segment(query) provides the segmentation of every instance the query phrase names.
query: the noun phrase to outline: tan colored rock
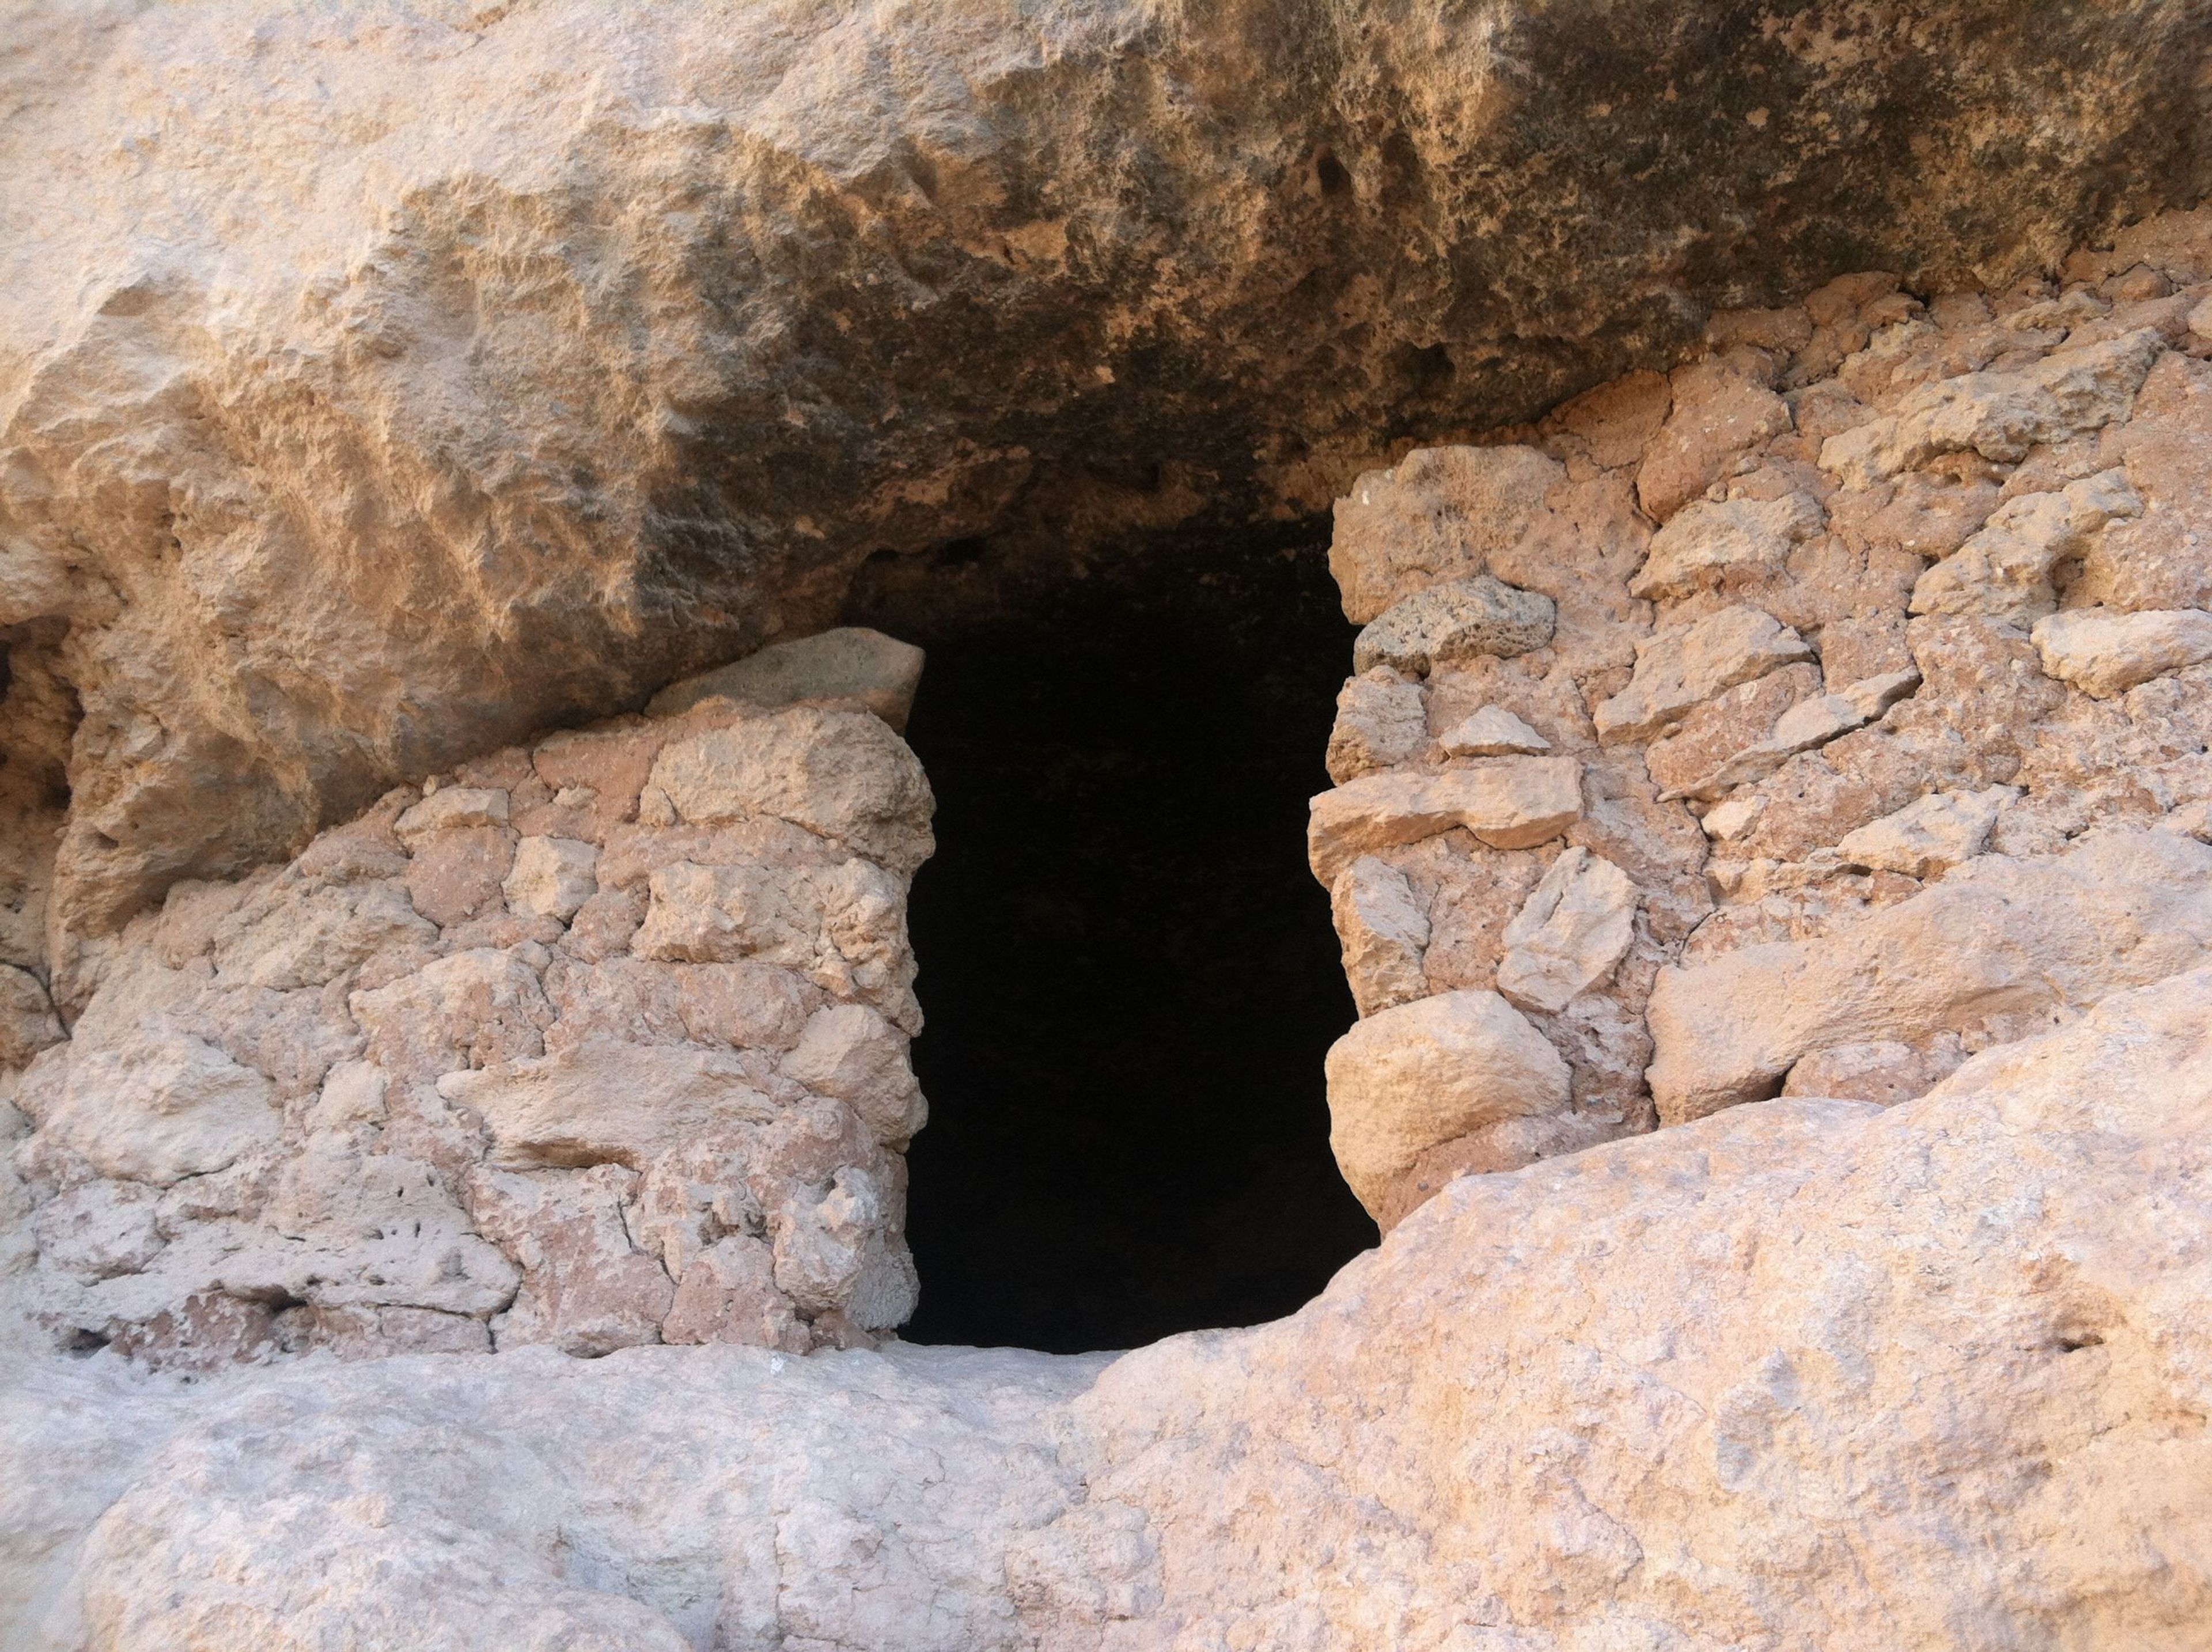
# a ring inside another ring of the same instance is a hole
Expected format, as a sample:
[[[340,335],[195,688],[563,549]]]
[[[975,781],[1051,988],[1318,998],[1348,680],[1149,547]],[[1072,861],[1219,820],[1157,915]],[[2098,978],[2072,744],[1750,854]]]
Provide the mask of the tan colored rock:
[[[2145,502],[2142,513],[2110,525],[2088,549],[2080,576],[2068,592],[2069,606],[2100,605],[2131,610],[2212,607],[2212,364],[2173,351],[2160,360],[2145,380],[2129,421],[2112,438],[2124,457],[2130,483]]]
[[[595,845],[574,839],[536,835],[523,837],[517,846],[513,867],[501,886],[508,904],[519,909],[567,921],[599,890],[595,871],[599,852]]]
[[[1954,1036],[1945,1048],[1923,1048],[1892,1040],[1834,1047],[1802,1058],[1792,1066],[1781,1090],[1784,1096],[1826,1096],[1893,1106],[1918,1098],[1958,1067],[1962,1058]]]
[[[1349,1184],[1373,1214],[1397,1203],[1395,1187],[1426,1150],[1492,1127],[1565,1111],[1570,1096],[1567,1066],[1541,1034],[1497,993],[1459,990],[1389,1009],[1362,1020],[1332,1048],[1327,1061],[1333,1150]]]
[[[516,1256],[523,1269],[522,1283],[511,1307],[493,1322],[494,1334],[502,1350],[546,1343],[573,1357],[593,1357],[659,1340],[659,1327],[672,1309],[676,1287],[657,1260],[635,1245],[623,1212],[637,1189],[637,1175],[615,1163],[603,1163],[586,1169],[520,1175],[496,1171],[477,1173],[471,1204],[488,1234]]]
[[[896,872],[909,873],[933,850],[928,822],[934,806],[927,780],[911,751],[881,720],[865,714],[797,707],[670,742],[653,765],[650,784],[667,797],[680,820],[708,826],[760,815],[784,819],[848,847]]]
[[[1486,706],[1465,719],[1440,737],[1439,743],[1449,756],[1472,757],[1540,754],[1551,750],[1551,743],[1516,715],[1499,706]]]
[[[1650,1001],[1650,1025],[1657,1054],[1648,1077],[1662,1121],[1672,1124],[1770,1095],[1800,1058],[1851,1042],[1905,1042],[1971,1027],[1984,1017],[2078,1011],[2112,993],[2197,968],[2212,951],[2212,849],[2179,835],[2153,831],[2107,836],[2062,856],[2025,860],[1988,855],[1955,869],[1942,883],[1820,940],[1750,946],[1695,968],[1662,971]]]
[[[2154,679],[2212,659],[2212,614],[2198,610],[2117,612],[2102,609],[2084,609],[2054,613],[2036,623],[2032,635],[2046,673],[2100,699],[2112,697]]]
[[[1593,717],[1601,741],[1608,744],[1650,739],[1718,694],[1794,662],[1813,658],[1813,650],[1793,629],[1781,625],[1762,610],[1741,604],[1724,608],[1687,626],[1667,629],[1638,645],[1636,671],[1626,689],[1599,705]]]
[[[2115,469],[2070,484],[2062,491],[2021,495],[2001,505],[1984,525],[1953,556],[1928,570],[1913,588],[1911,612],[1978,614],[2027,628],[2057,605],[2051,576],[2063,561],[2087,557],[2094,549],[2094,538],[2111,522],[2139,514],[2143,505],[2123,471]]]
[[[1436,773],[1397,773],[1367,775],[1311,799],[1308,835],[1309,859],[1317,878],[1328,888],[1353,859],[1376,850],[1413,842],[1461,827],[1484,842],[1498,848],[1527,848],[1560,835],[1582,813],[1580,765],[1571,757],[1486,759]]]
[[[2002,806],[2021,795],[2016,787],[1994,787],[1978,793],[1931,793],[1894,812],[1843,836],[1836,848],[1849,863],[1921,879],[1936,877],[1984,852]],[[1843,1094],[1847,1092],[1827,1090],[1806,1093]]]
[[[1789,406],[1769,388],[1723,361],[1708,361],[1679,369],[1670,378],[1673,410],[1643,458],[1637,481],[1638,503],[1652,519],[1665,524],[1686,504],[1728,475],[1730,460],[1793,428]]]
[[[1432,934],[1429,918],[1404,873],[1371,854],[1354,860],[1340,875],[1331,892],[1333,918],[1341,944],[1344,969],[1359,1014],[1364,1017],[1425,996],[1429,990],[1422,960]]]
[[[1681,598],[1700,590],[1725,590],[1747,579],[1773,574],[1784,567],[1794,549],[1821,531],[1826,518],[1818,502],[1808,495],[1792,494],[1770,500],[1734,499],[1721,503],[1700,500],[1680,509],[1652,539],[1648,559],[1628,585],[1631,595],[1653,600]]]
[[[908,1062],[908,1039],[873,1009],[860,1004],[841,1004],[818,1010],[808,1021],[797,1044],[781,1061],[783,1074],[816,1092],[846,1102],[880,1143],[902,1148],[927,1122],[927,1106]]]
[[[1363,674],[1381,666],[1424,677],[1438,665],[1483,656],[1511,657],[1544,646],[1552,640],[1556,626],[1556,605],[1550,598],[1508,586],[1485,574],[1433,586],[1399,601],[1365,627],[1354,641],[1354,670]]]
[[[494,1144],[489,1163],[503,1169],[580,1169],[610,1162],[641,1170],[654,1157],[690,1137],[732,1124],[766,1122],[775,1108],[752,1084],[748,1067],[731,1056],[687,1048],[594,1046],[552,1057],[527,1059],[447,1075],[437,1083],[440,1096],[479,1115]]]
[[[1918,670],[1909,669],[1851,683],[1838,690],[1797,700],[1776,715],[1765,734],[1728,755],[1718,765],[1696,773],[1681,773],[1671,768],[1662,799],[1680,797],[1717,798],[1738,786],[1755,782],[1772,774],[1791,758],[1880,720],[1893,705],[1913,691],[1922,681]]]
[[[1482,575],[1492,554],[1510,550],[1543,513],[1546,494],[1566,477],[1558,460],[1524,445],[1489,447],[1417,448],[1392,469],[1361,473],[1347,495],[1336,501],[1329,566],[1342,594],[1346,616],[1365,625],[1402,600],[1434,586]]]
[[[655,695],[647,708],[649,715],[669,716],[687,711],[708,699],[718,696],[770,708],[811,701],[858,701],[896,732],[903,733],[925,664],[924,650],[867,628],[840,627],[803,639],[774,644],[743,659],[672,684]]]
[[[103,1175],[161,1186],[222,1169],[246,1155],[275,1144],[281,1125],[273,1088],[265,1075],[239,1064],[221,1049],[188,1034],[155,1028],[135,1032],[94,1050],[76,1050],[58,1096],[27,1086],[17,1099],[45,1133],[81,1155]]]
[[[1633,937],[1638,895],[1632,879],[1613,863],[1576,845],[1562,852],[1504,933],[1506,950],[1498,971],[1498,992],[1520,1009],[1556,1014],[1583,993],[1606,981],[1626,954]]]
[[[61,1042],[66,1036],[45,986],[28,971],[12,965],[0,964],[0,1068],[21,1066],[40,1051]]]
[[[2144,329],[2102,343],[2057,354],[2019,373],[1973,373],[1923,386],[1900,401],[1896,413],[1827,440],[1820,450],[1820,465],[1854,486],[1865,487],[1948,452],[1972,449],[1989,459],[2014,463],[2034,447],[2123,420],[2165,341],[2156,330]]]
[[[1387,667],[1378,667],[1348,679],[1340,693],[1326,760],[1330,778],[1339,784],[1413,760],[1426,748],[1429,738],[1421,685]]]

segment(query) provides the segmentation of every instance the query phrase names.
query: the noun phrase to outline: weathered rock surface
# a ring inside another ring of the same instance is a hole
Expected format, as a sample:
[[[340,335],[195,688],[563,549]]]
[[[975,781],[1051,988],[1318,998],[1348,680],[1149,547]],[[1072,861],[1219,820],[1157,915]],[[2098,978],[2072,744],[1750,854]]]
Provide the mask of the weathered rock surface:
[[[2212,1606],[2212,1518],[2203,1498],[2212,1218],[2192,1193],[2212,1172],[2201,1120],[2212,1100],[2212,981],[2203,972],[2111,999],[2073,1027],[1975,1060],[1923,1097],[1886,1110],[1818,1098],[1768,1102],[1519,1171],[1456,1180],[1297,1316],[1255,1330],[1182,1337],[1115,1360],[904,1347],[787,1359],[765,1348],[631,1349],[589,1363],[533,1352],[236,1373],[185,1389],[132,1378],[103,1360],[19,1373],[3,1397],[0,1635],[31,1652],[94,1644],[128,1652],[198,1644],[398,1648],[833,1646],[891,1652],[1136,1652],[1196,1644],[1590,1652],[1609,1646],[1860,1648],[1871,1622],[1899,1652],[2006,1652],[2026,1644],[2192,1647]]]
[[[1483,656],[1510,657],[1543,647],[1551,641],[1556,629],[1555,606],[1546,596],[1511,587],[1484,574],[1436,585],[1401,599],[1361,630],[1353,645],[1354,671],[1363,673],[1382,666],[1424,677],[1438,664]]]
[[[290,853],[392,786],[532,732],[634,707],[667,681],[831,621],[859,570],[863,604],[927,610],[975,600],[993,567],[1078,562],[1122,530],[1318,508],[1398,444],[1521,417],[1693,340],[1708,303],[1778,301],[1851,265],[2000,289],[2094,232],[2203,190],[2203,16],[2188,0],[2054,12],[1983,0],[1868,35],[1856,0],[1825,0],[1778,26],[1759,11],[1672,1],[1623,16],[1588,2],[1433,12],[1404,3],[1317,18],[1302,0],[1175,9],[1108,0],[941,7],[723,4],[374,5],[340,23],[276,5],[184,12],[111,1],[15,8],[0,129],[0,427],[8,748],[29,755],[8,793],[12,963],[39,964],[48,917],[64,936],[108,932],[180,878],[221,878]],[[1778,429],[1774,387],[1735,364],[1681,371],[1642,499],[1661,514]],[[1862,300],[1804,329],[1808,381],[1865,345]],[[981,574],[933,548],[981,540],[994,556]]]
[[[772,711],[714,695],[669,719],[626,720],[486,756],[428,791],[400,790],[285,866],[234,884],[190,884],[88,954],[67,1005],[75,1025],[8,1075],[12,1155],[0,1210],[30,1221],[9,1289],[48,1345],[111,1345],[144,1364],[199,1369],[319,1348],[349,1357],[546,1344],[588,1356],[641,1343],[746,1341],[790,1350],[866,1341],[911,1313],[916,1287],[903,1238],[903,1149],[927,1114],[907,1055],[920,1017],[903,918],[908,875],[929,847],[930,791],[910,750],[873,714],[799,703]]]

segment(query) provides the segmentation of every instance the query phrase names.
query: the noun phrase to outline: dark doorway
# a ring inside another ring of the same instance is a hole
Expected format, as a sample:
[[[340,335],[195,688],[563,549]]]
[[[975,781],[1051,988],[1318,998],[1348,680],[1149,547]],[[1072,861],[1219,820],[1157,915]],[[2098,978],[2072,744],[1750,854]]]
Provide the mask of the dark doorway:
[[[909,1232],[923,1287],[909,1339],[1072,1351],[1128,1347],[1185,1329],[1254,1323],[1294,1310],[1377,1235],[1336,1172],[1328,1145],[1322,1058],[1353,1017],[1323,895],[1304,864],[1305,799],[1328,784],[1322,761],[1350,645],[1322,545],[1309,531],[1203,563],[1189,560],[1074,585],[1029,613],[933,644],[908,735],[937,792],[939,853],[915,881],[911,912],[927,1028],[914,1048],[933,1118],[912,1148]]]

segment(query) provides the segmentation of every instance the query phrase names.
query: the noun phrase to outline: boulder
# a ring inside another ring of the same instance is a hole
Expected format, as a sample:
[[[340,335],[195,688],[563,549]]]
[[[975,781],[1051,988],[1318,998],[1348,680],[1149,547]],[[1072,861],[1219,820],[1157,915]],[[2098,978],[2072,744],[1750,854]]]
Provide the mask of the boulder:
[[[1346,617],[1364,626],[1398,603],[1431,586],[1483,574],[1491,555],[1511,550],[1542,514],[1547,493],[1566,477],[1558,460],[1528,446],[1487,447],[1446,446],[1417,449],[1393,469],[1362,473],[1334,506],[1329,568],[1340,590]]]
[[[1826,520],[1819,502],[1807,494],[1795,493],[1768,500],[1698,501],[1682,508],[1653,537],[1644,565],[1629,582],[1630,594],[1649,600],[1679,598],[1700,590],[1725,590],[1756,578],[1781,571],[1795,548],[1820,531]]]
[[[1327,1062],[1332,1148],[1352,1189],[1379,1219],[1405,1203],[1396,1185],[1429,1150],[1494,1127],[1564,1112],[1571,1097],[1568,1069],[1559,1054],[1524,1017],[1495,993],[1456,990],[1385,1010],[1363,1019],[1331,1048]]]
[[[1365,1016],[1425,996],[1428,991],[1422,958],[1431,936],[1430,920],[1405,874],[1377,857],[1368,855],[1351,862],[1331,890],[1333,916],[1342,949],[1343,965],[1359,1015]]]
[[[1638,645],[1635,671],[1626,689],[1598,706],[1593,718],[1601,741],[1608,745],[1656,738],[1687,714],[1726,690],[1793,663],[1813,658],[1813,650],[1796,632],[1756,607],[1735,604],[1686,625],[1666,629]]]
[[[1498,991],[1520,1009],[1554,1014],[1611,974],[1633,940],[1638,896],[1632,881],[1618,866],[1577,845],[1563,851],[1504,932],[1505,950],[1498,970]]]
[[[1542,754],[1552,750],[1551,743],[1520,718],[1502,707],[1493,705],[1482,708],[1442,735],[1439,743],[1448,756],[1468,757]]]

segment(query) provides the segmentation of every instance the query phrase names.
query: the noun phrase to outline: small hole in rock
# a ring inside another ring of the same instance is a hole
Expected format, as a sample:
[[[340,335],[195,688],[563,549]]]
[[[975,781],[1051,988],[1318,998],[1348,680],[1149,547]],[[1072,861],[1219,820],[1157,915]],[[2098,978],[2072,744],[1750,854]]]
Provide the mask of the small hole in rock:
[[[1340,196],[1352,191],[1353,181],[1351,173],[1330,150],[1324,149],[1318,152],[1315,164],[1316,179],[1324,196]]]
[[[933,1115],[911,1151],[909,1234],[922,1283],[920,1312],[902,1333],[915,1342],[1022,1345],[1060,1352],[1127,1347],[1186,1329],[1255,1322],[1295,1310],[1376,1235],[1330,1157],[1322,1060],[1354,1017],[1324,896],[1304,865],[1306,799],[1329,784],[1322,763],[1352,638],[1326,568],[1325,532],[1310,528],[1067,588],[1024,616],[929,641],[930,657],[908,732],[939,798],[938,853],[915,880],[911,920],[927,1024],[914,1051]]]

